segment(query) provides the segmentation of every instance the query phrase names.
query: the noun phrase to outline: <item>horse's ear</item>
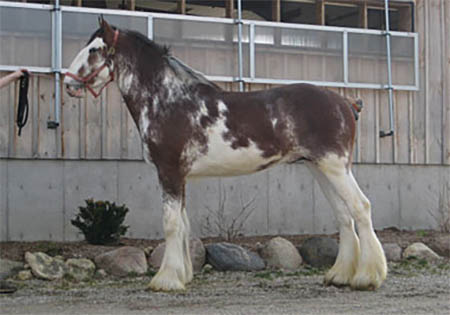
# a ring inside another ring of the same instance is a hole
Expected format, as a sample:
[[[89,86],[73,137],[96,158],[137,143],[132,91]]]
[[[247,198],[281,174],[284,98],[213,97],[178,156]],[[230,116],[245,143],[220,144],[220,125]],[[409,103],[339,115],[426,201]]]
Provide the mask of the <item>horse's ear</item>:
[[[113,41],[114,35],[114,30],[109,24],[103,17],[103,15],[100,15],[99,20],[100,27],[103,31],[103,37],[105,41],[106,41],[108,45],[111,45]]]
[[[99,27],[102,28],[103,28],[103,24],[104,20],[103,15],[102,13],[98,18]]]

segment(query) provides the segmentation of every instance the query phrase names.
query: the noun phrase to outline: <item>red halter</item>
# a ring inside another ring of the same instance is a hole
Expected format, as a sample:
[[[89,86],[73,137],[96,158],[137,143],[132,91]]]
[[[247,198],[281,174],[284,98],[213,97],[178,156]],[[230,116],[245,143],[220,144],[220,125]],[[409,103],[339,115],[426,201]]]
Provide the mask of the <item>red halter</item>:
[[[89,90],[94,97],[97,98],[105,87],[114,80],[114,73],[111,69],[110,59],[115,53],[115,48],[119,33],[117,29],[114,34],[113,44],[108,50],[107,54],[106,59],[102,66],[101,66],[88,75],[84,77],[80,77],[75,74],[68,72],[65,74],[68,76],[79,82],[83,83],[85,87]],[[98,92],[95,91],[88,82],[97,76],[105,67],[108,67],[110,77],[108,81],[102,86]]]

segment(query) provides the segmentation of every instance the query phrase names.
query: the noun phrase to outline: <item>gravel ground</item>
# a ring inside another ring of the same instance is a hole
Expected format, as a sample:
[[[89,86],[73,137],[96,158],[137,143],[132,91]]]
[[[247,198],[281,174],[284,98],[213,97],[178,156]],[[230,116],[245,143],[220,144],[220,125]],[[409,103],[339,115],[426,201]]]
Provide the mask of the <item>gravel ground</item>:
[[[450,314],[450,261],[448,259],[432,265],[422,261],[411,260],[395,264],[390,263],[390,271],[387,281],[376,291],[354,291],[348,288],[327,287],[322,285],[323,271],[304,267],[295,273],[275,271],[251,272],[211,272],[197,274],[185,293],[162,293],[146,291],[145,288],[152,276],[138,277],[94,279],[88,282],[74,283],[66,279],[51,282],[39,280],[32,280],[23,282],[15,281],[18,291],[11,295],[0,295],[0,314],[199,314],[259,314],[446,314]]]

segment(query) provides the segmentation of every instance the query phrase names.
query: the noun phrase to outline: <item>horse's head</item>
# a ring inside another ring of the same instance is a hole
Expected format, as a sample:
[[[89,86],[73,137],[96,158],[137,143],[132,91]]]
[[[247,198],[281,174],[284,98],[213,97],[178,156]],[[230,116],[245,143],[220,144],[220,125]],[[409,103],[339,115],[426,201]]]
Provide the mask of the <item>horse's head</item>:
[[[101,90],[110,82],[114,80],[114,61],[115,47],[117,42],[119,31],[114,29],[100,16],[99,21],[100,27],[92,36],[87,44],[78,54],[72,62],[64,80],[68,94],[73,97],[83,97],[86,88],[96,97],[100,94]],[[94,92],[94,88],[101,88],[98,92]]]

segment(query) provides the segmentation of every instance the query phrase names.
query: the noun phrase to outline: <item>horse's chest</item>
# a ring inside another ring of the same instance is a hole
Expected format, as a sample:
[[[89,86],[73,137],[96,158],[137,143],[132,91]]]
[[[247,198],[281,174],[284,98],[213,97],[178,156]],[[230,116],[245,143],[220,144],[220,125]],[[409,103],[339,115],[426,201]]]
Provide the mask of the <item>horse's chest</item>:
[[[232,176],[251,173],[258,171],[275,162],[281,159],[281,155],[275,155],[265,158],[263,153],[253,141],[249,140],[249,146],[236,147],[232,145],[232,139],[225,139],[223,134],[226,134],[227,130],[223,119],[219,119],[215,124],[205,129],[205,133],[207,138],[206,149],[203,154],[196,150],[196,145],[191,146],[186,149],[187,154],[193,157],[188,177],[205,176]]]

